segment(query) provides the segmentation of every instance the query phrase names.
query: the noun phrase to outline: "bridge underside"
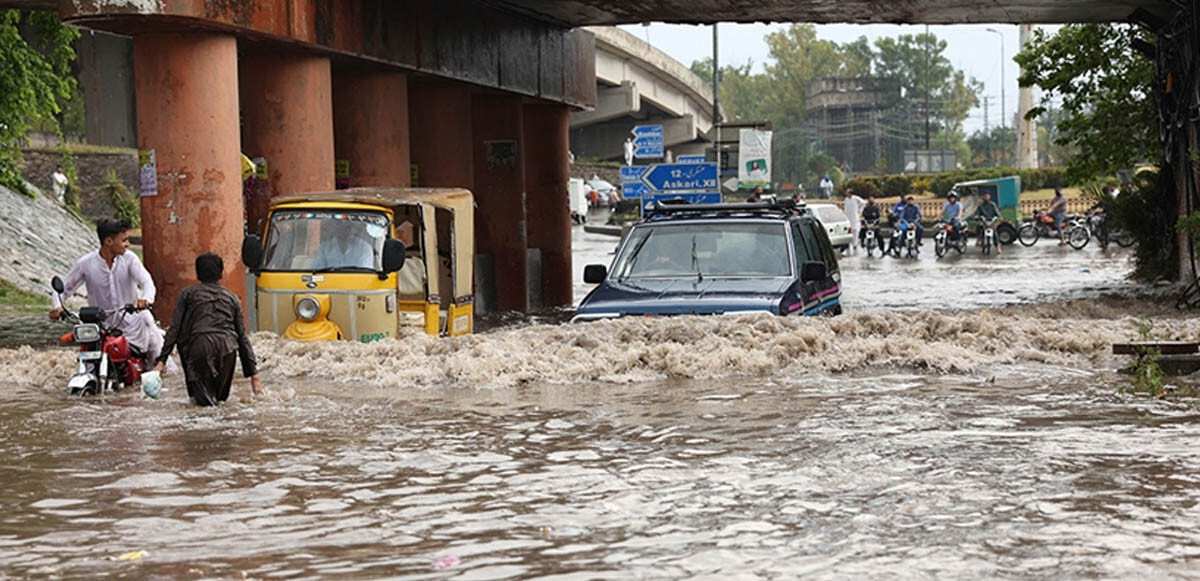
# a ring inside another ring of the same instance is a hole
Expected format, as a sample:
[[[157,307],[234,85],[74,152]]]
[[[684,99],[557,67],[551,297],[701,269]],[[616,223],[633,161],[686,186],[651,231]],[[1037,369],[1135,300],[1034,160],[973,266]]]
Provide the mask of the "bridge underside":
[[[534,17],[568,26],[611,25],[661,21],[675,23],[754,22],[871,23],[917,23],[940,24],[985,23],[1036,23],[1040,24],[1125,21],[1139,7],[1161,16],[1169,15],[1174,9],[1168,0],[812,0],[757,0],[733,2],[726,0],[500,0],[497,4]]]

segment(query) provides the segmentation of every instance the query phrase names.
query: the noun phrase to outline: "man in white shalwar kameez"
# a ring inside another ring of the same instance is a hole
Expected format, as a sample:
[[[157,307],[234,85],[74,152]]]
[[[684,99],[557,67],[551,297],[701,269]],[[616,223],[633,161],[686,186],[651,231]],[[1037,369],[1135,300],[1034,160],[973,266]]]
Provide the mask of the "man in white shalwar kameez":
[[[88,305],[108,310],[119,309],[129,303],[142,309],[153,303],[156,295],[156,289],[151,276],[135,253],[127,251],[129,244],[128,235],[129,223],[123,220],[102,220],[97,226],[97,234],[101,242],[101,248],[81,257],[64,278],[64,297],[71,297],[82,286],[86,286]],[[104,324],[109,328],[119,328],[132,346],[146,353],[149,361],[157,360],[162,348],[164,332],[159,328],[148,309],[126,314],[119,312],[112,314]],[[51,319],[57,320],[62,312],[62,305],[56,293],[52,298]]]
[[[858,234],[861,229],[861,220],[860,215],[865,203],[863,199],[848,188],[845,193],[844,204],[844,211],[850,223],[850,228],[852,236],[851,241],[851,246],[852,252],[857,252],[858,244]]]

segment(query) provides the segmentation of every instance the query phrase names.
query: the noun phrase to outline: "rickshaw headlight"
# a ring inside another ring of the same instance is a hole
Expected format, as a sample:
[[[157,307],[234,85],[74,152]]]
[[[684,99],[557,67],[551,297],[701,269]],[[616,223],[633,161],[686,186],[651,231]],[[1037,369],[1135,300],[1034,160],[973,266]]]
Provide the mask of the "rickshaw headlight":
[[[305,297],[297,301],[295,309],[298,317],[306,322],[310,322],[316,319],[320,313],[320,306],[317,300],[312,297]]]

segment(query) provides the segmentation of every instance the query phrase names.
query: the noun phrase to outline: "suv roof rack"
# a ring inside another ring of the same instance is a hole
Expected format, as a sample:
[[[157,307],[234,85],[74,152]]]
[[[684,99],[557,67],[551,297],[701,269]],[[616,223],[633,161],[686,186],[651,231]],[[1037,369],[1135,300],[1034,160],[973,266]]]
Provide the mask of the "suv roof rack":
[[[788,216],[801,214],[807,211],[806,202],[787,199],[773,201],[741,203],[699,204],[689,204],[681,200],[666,200],[658,201],[646,208],[644,218],[645,220],[659,219],[683,214],[694,215],[783,215]]]

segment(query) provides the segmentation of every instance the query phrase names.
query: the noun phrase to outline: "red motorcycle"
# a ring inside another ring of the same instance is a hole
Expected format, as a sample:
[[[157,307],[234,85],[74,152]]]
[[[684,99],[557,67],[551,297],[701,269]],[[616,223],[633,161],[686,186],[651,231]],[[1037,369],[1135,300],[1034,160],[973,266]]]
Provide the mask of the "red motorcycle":
[[[130,345],[119,328],[109,328],[104,324],[112,315],[119,313],[123,316],[142,310],[129,304],[117,309],[107,310],[96,307],[83,307],[77,315],[64,307],[60,319],[74,325],[73,331],[62,336],[60,340],[63,344],[75,343],[80,346],[78,371],[67,384],[72,396],[98,395],[107,392],[115,392],[140,382],[142,374],[150,367],[145,355]],[[64,287],[62,280],[56,276],[52,279],[52,287],[61,297]]]

